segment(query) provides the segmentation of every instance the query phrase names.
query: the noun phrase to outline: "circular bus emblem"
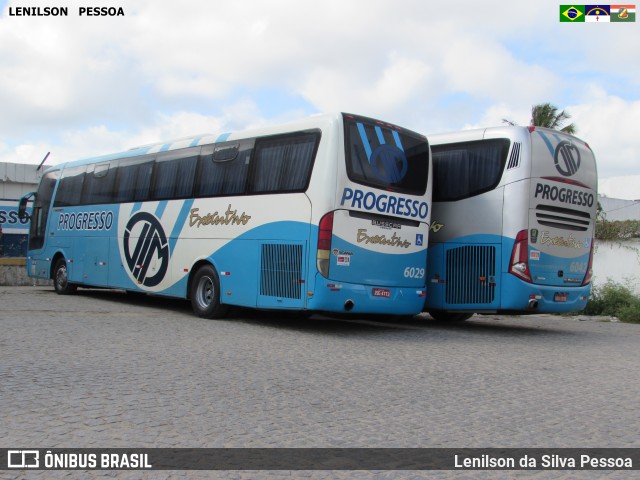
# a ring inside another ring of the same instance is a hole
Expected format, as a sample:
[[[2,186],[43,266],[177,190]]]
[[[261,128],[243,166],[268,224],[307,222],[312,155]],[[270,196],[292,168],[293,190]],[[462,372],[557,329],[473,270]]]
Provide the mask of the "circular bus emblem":
[[[162,281],[167,271],[169,260],[169,247],[165,233],[159,220],[151,214],[146,212],[139,212],[132,216],[126,226],[123,239],[124,253],[129,270],[138,283],[147,287],[154,287]]]
[[[556,168],[561,175],[569,177],[577,173],[580,166],[581,160],[580,154],[578,149],[568,141],[560,141],[555,149],[554,160]]]
[[[404,152],[396,146],[388,144],[384,144],[377,147],[371,154],[370,163],[374,174],[381,180],[388,183],[399,183],[406,175],[408,168],[408,164],[406,156]]]

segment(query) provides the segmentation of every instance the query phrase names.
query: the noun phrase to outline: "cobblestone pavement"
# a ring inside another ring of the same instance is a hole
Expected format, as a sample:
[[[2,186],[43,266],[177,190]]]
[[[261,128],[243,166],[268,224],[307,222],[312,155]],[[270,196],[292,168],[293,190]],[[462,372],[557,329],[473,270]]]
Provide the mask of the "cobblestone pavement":
[[[460,325],[437,323],[425,315],[410,320],[301,318],[291,315],[239,312],[231,319],[212,321],[195,318],[187,302],[130,295],[115,291],[81,290],[75,296],[57,296],[50,287],[0,287],[0,368],[1,448],[277,447],[640,447],[640,417],[637,410],[640,396],[640,326],[553,316],[508,317],[480,315]],[[601,478],[604,472],[320,472],[177,472],[25,472],[3,471],[0,478],[84,478],[91,476],[126,478],[487,478]],[[609,472],[610,478],[629,478],[629,472]]]

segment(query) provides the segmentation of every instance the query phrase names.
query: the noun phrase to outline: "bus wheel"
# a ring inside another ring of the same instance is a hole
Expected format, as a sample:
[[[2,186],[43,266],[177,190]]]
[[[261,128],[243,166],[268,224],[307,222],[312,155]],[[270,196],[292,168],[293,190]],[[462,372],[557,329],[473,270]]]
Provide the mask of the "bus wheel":
[[[220,303],[220,283],[216,270],[210,265],[204,265],[197,270],[191,281],[190,288],[190,298],[193,310],[199,317],[212,319],[217,318],[222,318],[226,315],[228,308]]]
[[[457,313],[439,310],[429,311],[429,315],[437,321],[446,322],[460,322],[465,321],[472,317],[474,313]]]
[[[56,262],[53,273],[53,282],[56,293],[63,295],[73,294],[77,290],[77,286],[68,282],[68,277],[67,264],[65,258],[59,258]]]

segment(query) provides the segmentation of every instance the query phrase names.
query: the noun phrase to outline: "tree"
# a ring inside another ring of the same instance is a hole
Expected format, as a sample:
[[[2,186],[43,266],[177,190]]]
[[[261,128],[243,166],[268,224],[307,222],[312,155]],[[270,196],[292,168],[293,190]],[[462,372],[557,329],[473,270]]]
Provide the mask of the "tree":
[[[563,127],[562,125],[568,121],[571,117],[564,109],[558,113],[558,108],[550,103],[533,105],[531,112],[531,125],[549,128],[562,131],[569,134],[576,134],[576,126],[572,123]]]
[[[569,134],[575,134],[577,129],[574,123],[565,126],[561,126],[572,117],[564,110],[563,110],[558,113],[558,108],[550,103],[544,103],[542,104],[534,105],[531,110],[531,116],[530,125],[543,127],[562,131]],[[507,119],[503,119],[502,122],[514,126],[518,123]]]

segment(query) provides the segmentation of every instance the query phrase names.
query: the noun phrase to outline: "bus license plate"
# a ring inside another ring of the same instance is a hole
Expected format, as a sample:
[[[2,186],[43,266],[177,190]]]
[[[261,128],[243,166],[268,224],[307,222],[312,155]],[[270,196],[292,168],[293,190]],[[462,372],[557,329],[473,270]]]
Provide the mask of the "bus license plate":
[[[568,295],[565,293],[556,293],[554,297],[554,301],[564,303],[562,302],[567,302],[568,298]]]
[[[374,297],[378,297],[391,298],[391,292],[389,289],[377,288],[373,288],[372,292]]]

